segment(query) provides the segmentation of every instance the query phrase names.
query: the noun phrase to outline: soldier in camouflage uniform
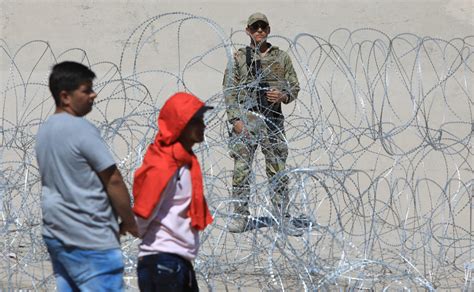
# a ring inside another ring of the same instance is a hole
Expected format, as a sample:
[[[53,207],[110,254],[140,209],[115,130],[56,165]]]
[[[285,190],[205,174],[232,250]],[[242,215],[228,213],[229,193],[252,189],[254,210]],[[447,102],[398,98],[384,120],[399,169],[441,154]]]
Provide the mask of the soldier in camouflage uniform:
[[[261,13],[254,13],[248,19],[246,31],[251,40],[250,46],[240,49],[235,53],[233,63],[228,65],[223,81],[228,120],[231,128],[230,149],[231,155],[234,160],[233,185],[233,197],[239,202],[234,205],[235,214],[240,218],[228,229],[232,232],[241,232],[246,231],[250,216],[247,202],[250,194],[249,182],[252,162],[256,150],[259,144],[265,157],[266,171],[272,193],[272,202],[281,217],[287,216],[288,200],[288,178],[280,173],[285,169],[288,150],[284,127],[284,119],[281,109],[281,104],[287,104],[296,99],[299,91],[299,83],[289,55],[285,52],[267,42],[267,37],[270,32],[270,27],[267,17]]]

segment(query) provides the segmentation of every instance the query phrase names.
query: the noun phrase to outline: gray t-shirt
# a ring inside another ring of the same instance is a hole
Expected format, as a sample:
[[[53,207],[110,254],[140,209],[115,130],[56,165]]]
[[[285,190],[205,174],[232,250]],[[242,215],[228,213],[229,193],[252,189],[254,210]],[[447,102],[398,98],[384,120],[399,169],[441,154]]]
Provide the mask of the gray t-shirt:
[[[83,118],[73,116],[67,113],[58,113],[48,118],[38,131],[35,149],[42,182],[42,195],[43,235],[60,240],[65,246],[72,246],[84,249],[105,250],[119,247],[118,223],[105,189],[97,173],[102,171],[115,164],[114,160],[99,132],[95,126]]]

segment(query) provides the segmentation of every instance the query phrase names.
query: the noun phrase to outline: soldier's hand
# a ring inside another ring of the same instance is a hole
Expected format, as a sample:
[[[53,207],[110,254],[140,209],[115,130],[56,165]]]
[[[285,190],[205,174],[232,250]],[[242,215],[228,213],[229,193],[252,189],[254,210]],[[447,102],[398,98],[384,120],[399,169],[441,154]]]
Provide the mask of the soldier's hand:
[[[243,122],[244,121],[238,120],[236,120],[233,124],[233,129],[236,134],[240,134],[245,131],[245,126]]]
[[[268,90],[266,96],[267,96],[267,100],[271,103],[280,103],[286,101],[288,97],[287,96],[285,93],[275,88],[270,88],[272,89]]]

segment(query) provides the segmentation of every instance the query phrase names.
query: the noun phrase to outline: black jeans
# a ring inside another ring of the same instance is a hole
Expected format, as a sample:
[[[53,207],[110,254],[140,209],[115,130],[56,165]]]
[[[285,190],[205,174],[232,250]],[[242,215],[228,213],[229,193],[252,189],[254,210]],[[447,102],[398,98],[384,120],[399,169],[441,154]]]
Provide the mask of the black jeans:
[[[167,253],[160,253],[141,257],[139,259],[137,269],[139,289],[143,292],[167,291],[178,292],[194,292],[199,290],[194,269],[191,262],[175,254]]]

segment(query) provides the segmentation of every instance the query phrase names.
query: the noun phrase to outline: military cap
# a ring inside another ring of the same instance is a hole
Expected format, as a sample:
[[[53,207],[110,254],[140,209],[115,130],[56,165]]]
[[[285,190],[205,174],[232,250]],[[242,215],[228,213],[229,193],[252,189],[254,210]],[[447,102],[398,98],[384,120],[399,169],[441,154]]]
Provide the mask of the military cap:
[[[249,16],[247,23],[248,26],[250,26],[255,23],[259,21],[262,21],[266,23],[267,24],[269,24],[269,22],[267,18],[263,13],[257,12]]]

